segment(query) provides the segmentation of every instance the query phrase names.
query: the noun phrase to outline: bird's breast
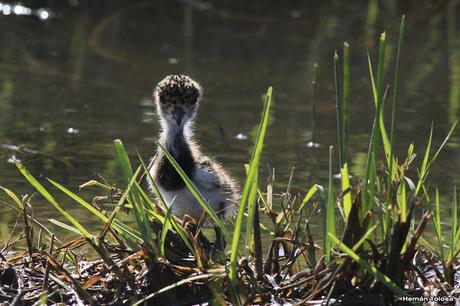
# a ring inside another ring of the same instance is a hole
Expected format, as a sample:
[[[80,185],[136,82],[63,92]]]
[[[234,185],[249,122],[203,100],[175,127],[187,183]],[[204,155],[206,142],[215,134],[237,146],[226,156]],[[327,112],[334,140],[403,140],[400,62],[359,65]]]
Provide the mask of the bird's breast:
[[[160,152],[158,164],[156,166],[156,171],[155,175],[159,184],[166,190],[179,190],[186,187],[185,182],[164,154],[163,152]],[[172,146],[169,142],[166,146],[167,151],[170,153],[177,163],[189,178],[192,178],[195,168],[195,162],[189,147],[188,147],[184,141],[177,140]]]

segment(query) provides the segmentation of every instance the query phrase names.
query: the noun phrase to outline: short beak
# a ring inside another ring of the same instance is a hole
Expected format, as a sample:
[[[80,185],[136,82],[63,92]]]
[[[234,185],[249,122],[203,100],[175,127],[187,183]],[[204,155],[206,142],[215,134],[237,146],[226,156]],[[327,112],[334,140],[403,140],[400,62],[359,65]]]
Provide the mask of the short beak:
[[[176,110],[175,108],[174,115],[174,119],[176,122],[178,126],[180,126],[182,121],[185,114],[184,110],[181,108],[177,108]]]

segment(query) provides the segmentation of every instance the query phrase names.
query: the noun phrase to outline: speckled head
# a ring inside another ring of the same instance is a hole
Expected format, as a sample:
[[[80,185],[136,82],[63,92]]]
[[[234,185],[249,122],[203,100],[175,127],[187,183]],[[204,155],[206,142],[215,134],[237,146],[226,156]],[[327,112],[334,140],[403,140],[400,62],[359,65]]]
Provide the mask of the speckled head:
[[[156,104],[158,112],[162,120],[168,125],[174,125],[178,127],[182,127],[191,119],[195,116],[199,101],[201,96],[202,90],[199,84],[188,76],[182,75],[169,75],[159,82],[155,89],[153,96]]]

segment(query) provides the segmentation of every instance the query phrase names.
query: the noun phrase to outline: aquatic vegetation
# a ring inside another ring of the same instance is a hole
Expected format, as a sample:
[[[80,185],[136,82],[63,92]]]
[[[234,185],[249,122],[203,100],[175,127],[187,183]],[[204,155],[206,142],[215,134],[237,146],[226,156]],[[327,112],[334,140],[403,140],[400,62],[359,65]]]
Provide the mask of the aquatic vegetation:
[[[455,277],[460,249],[460,234],[457,217],[458,208],[456,187],[453,193],[450,233],[445,233],[440,214],[441,203],[438,189],[432,196],[427,181],[431,167],[456,128],[454,124],[439,147],[432,154],[433,125],[415,180],[410,175],[416,161],[413,144],[408,145],[407,156],[402,158],[395,156],[396,124],[400,84],[400,63],[404,39],[405,19],[401,20],[393,88],[390,137],[386,130],[383,107],[388,94],[385,89],[386,33],[380,35],[376,79],[373,72],[371,57],[368,57],[370,80],[375,108],[364,177],[350,179],[347,148],[350,80],[349,44],[344,44],[343,75],[341,88],[338,52],[334,53],[340,180],[340,186],[335,186],[334,147],[329,147],[328,187],[314,183],[300,200],[291,193],[292,173],[285,191],[280,196],[273,192],[273,176],[262,189],[258,176],[272,100],[272,87],[268,89],[255,143],[249,163],[236,222],[231,233],[215,213],[175,160],[164,150],[165,155],[204,210],[231,243],[227,253],[218,250],[210,240],[202,221],[187,217],[179,219],[168,209],[156,187],[146,165],[140,156],[136,171],[121,141],[114,141],[117,162],[123,174],[124,184],[120,189],[102,181],[90,181],[81,188],[98,188],[105,196],[105,203],[115,203],[112,209],[95,201],[90,203],[57,182],[50,180],[51,184],[87,210],[101,223],[101,231],[96,234],[90,232],[73,216],[66,212],[51,193],[18,161],[16,166],[31,186],[55,208],[67,222],[49,220],[55,224],[82,237],[70,242],[62,241],[33,217],[30,197],[21,198],[9,189],[2,188],[12,203],[2,202],[24,217],[24,234],[1,251],[0,274],[0,301],[20,300],[26,304],[59,302],[88,304],[103,303],[126,304],[186,304],[208,301],[219,305],[268,304],[276,302],[307,303],[340,301],[344,304],[360,302],[376,305],[386,305],[408,297],[430,296],[446,300],[460,297],[454,289],[459,284]],[[92,261],[85,259],[74,250],[89,245],[99,258]],[[431,219],[438,246],[429,243],[423,235]],[[16,256],[9,256],[7,252],[22,239],[26,242],[26,251]],[[322,237],[314,237],[311,228],[311,219],[322,218]],[[141,185],[143,180],[149,180],[158,199],[154,201]],[[134,226],[122,214],[126,210],[134,212]],[[270,234],[270,241],[262,240],[262,230]],[[269,222],[263,224],[261,215],[266,215]],[[36,238],[33,229],[40,230]],[[448,251],[443,248],[449,242]]]

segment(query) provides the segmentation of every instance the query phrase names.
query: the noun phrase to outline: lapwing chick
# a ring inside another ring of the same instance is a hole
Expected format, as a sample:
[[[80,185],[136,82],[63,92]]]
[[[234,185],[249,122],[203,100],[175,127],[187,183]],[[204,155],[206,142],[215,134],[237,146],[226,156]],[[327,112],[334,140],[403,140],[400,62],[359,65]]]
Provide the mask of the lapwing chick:
[[[224,220],[233,216],[237,210],[239,197],[239,190],[235,181],[214,159],[203,154],[198,145],[193,139],[193,125],[202,95],[202,90],[199,84],[189,77],[184,75],[169,75],[159,82],[154,91],[153,95],[162,129],[159,140],[161,144],[172,156],[184,171],[220,218]],[[179,217],[187,215],[199,220],[203,214],[203,210],[201,206],[186,186],[182,179],[167,159],[162,150],[158,148],[157,153],[150,171],[162,197],[171,209],[173,214]],[[220,246],[221,237],[216,237],[216,244]],[[216,227],[216,236],[221,236]]]

